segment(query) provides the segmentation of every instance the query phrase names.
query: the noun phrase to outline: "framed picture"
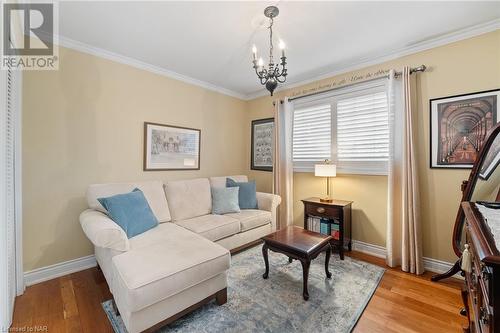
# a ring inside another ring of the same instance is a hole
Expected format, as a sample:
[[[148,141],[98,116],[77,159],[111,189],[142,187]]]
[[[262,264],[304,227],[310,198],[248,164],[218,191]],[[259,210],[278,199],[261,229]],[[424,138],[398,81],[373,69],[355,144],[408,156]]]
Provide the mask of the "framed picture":
[[[251,143],[251,170],[272,171],[273,167],[273,142],[274,120],[273,118],[265,118],[267,119],[252,120]]]
[[[430,168],[439,168],[471,169],[488,132],[498,121],[498,115],[500,96],[500,89],[439,98],[430,100]]]
[[[165,170],[200,170],[200,158],[201,130],[175,126],[144,122],[144,171]]]

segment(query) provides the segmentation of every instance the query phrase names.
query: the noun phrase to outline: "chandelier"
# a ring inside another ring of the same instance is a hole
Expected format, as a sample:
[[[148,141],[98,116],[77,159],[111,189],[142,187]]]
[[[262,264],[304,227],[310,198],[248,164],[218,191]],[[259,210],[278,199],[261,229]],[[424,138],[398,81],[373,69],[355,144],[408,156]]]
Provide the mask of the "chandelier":
[[[253,57],[253,67],[261,84],[266,86],[272,97],[274,91],[278,85],[278,83],[283,83],[286,81],[287,71],[286,67],[285,44],[281,39],[279,42],[279,46],[281,50],[281,60],[280,64],[274,64],[273,55],[273,33],[272,29],[274,18],[278,16],[279,12],[278,8],[274,6],[270,6],[264,9],[264,15],[269,18],[270,24],[268,28],[270,33],[269,42],[270,40],[269,63],[266,69],[264,66],[264,62],[261,56],[257,61],[257,49],[255,44],[252,49]]]

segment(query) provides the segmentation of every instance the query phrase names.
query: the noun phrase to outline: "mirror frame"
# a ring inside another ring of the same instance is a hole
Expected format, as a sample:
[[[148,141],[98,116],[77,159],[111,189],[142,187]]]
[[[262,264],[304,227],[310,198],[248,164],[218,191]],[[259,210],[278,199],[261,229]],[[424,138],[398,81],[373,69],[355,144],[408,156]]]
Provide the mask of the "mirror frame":
[[[461,188],[463,193],[454,226],[452,243],[455,254],[460,258],[462,254],[462,250],[460,248],[460,244],[462,236],[463,226],[465,220],[465,216],[461,207],[462,202],[470,200],[476,184],[479,173],[479,170],[489,150],[500,130],[500,121],[489,132],[481,148],[477,159],[474,164],[470,174],[468,180],[462,182]]]

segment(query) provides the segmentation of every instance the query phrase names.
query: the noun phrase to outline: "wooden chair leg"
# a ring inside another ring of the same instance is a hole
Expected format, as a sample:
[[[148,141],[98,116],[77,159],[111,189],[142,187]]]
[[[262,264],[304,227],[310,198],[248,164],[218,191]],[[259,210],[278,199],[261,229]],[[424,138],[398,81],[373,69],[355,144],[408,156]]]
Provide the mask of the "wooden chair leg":
[[[216,304],[220,306],[221,305],[225,304],[227,301],[227,288],[225,288],[216,293]]]

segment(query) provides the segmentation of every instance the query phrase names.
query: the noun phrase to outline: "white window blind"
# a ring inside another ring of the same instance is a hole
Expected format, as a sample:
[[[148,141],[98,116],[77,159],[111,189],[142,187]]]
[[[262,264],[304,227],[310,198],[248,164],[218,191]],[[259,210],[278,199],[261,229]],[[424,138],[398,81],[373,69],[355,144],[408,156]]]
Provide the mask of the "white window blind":
[[[331,159],[331,144],[332,140],[331,121],[331,104],[323,104],[294,109],[293,126],[293,160],[295,165],[310,162],[318,162],[327,159]]]
[[[388,113],[387,96],[385,91],[373,93],[364,94],[344,99],[338,99],[337,104],[337,155],[338,161],[357,161],[361,162],[374,161],[387,161],[389,156],[389,134]]]
[[[308,97],[294,103],[293,148],[293,154],[294,172],[314,172],[314,165],[327,159],[336,164],[338,173],[359,174],[387,174],[387,164],[389,157],[389,123],[386,81],[382,80],[358,84],[348,87],[334,90],[324,94]]]

